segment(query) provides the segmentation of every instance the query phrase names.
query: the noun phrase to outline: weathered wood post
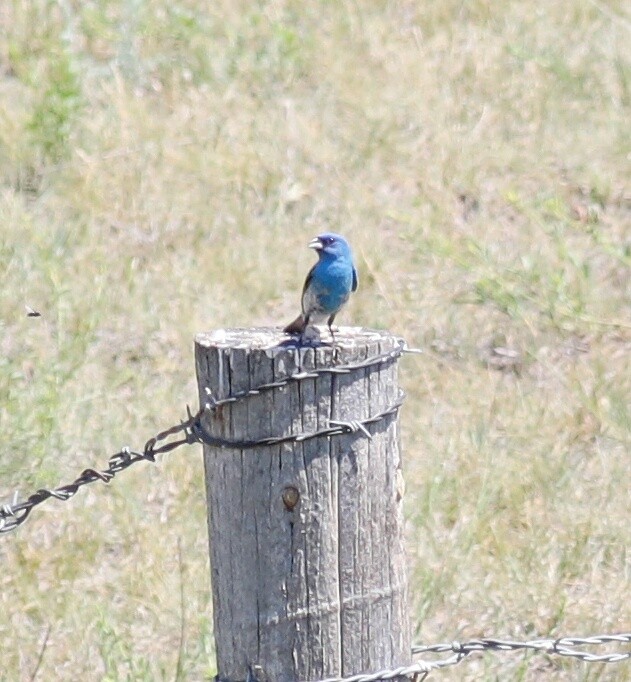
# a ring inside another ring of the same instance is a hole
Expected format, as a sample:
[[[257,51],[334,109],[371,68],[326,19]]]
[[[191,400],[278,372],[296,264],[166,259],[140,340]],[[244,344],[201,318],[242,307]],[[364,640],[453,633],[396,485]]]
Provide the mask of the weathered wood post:
[[[204,446],[218,681],[227,682],[245,681],[251,665],[259,678],[279,682],[306,681],[390,669],[411,662],[402,516],[402,483],[398,425],[397,338],[388,333],[343,327],[336,335],[335,346],[298,347],[282,332],[270,329],[228,329],[196,336],[196,359],[200,401],[208,402],[208,388],[216,401],[298,373],[326,370],[246,397],[207,412],[202,421],[204,431],[213,437],[242,442],[241,447]],[[272,436],[312,433],[336,427],[344,433],[254,447],[252,442]],[[392,351],[393,357],[343,373],[332,372],[329,368],[355,364]],[[362,428],[337,426],[334,421],[353,422],[377,417]]]

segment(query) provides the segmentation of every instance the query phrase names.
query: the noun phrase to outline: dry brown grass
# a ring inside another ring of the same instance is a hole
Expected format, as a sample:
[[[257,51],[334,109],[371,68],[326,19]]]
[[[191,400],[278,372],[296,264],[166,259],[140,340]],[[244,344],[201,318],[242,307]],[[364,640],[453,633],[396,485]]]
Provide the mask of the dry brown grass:
[[[631,236],[631,15],[623,0],[562,0],[554,3],[492,2],[216,2],[135,1],[5,0],[0,9],[0,287],[0,496],[67,481],[127,443],[135,445],[178,418],[195,393],[191,339],[203,328],[285,323],[295,312],[302,279],[312,257],[304,243],[325,227],[347,234],[357,253],[362,286],[340,322],[390,328],[428,352],[402,362],[409,550],[417,641],[429,642],[484,636],[531,637],[630,630],[631,427]],[[194,449],[129,471],[108,488],[94,486],[66,504],[49,501],[19,532],[0,539],[0,681],[30,680],[47,628],[51,630],[37,679],[123,680],[202,679],[214,673],[201,457]],[[434,675],[446,679],[629,680],[629,664],[605,666],[497,653]],[[517,366],[497,367],[496,346],[518,352]],[[43,312],[41,320],[24,317],[25,302]]]

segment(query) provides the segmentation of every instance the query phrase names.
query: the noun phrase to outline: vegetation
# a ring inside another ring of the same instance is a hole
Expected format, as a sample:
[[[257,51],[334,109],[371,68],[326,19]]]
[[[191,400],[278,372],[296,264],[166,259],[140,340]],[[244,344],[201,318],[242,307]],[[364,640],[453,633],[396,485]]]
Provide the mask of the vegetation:
[[[361,288],[338,322],[392,329],[426,352],[401,361],[401,378],[408,395],[402,417],[407,486],[406,503],[415,640],[430,643],[483,636],[523,638],[630,630],[631,462],[631,13],[623,0],[372,2],[97,0],[4,0],[0,14],[0,502],[72,479],[85,468],[100,466],[125,443],[139,448],[146,438],[180,418],[196,394],[192,350],[195,332],[225,326],[280,325],[295,316],[303,277],[314,257],[305,244],[320,231],[333,229],[347,235],[356,252]],[[126,680],[202,680],[214,674],[214,663],[202,461],[197,447],[127,471],[108,488],[95,484],[68,503],[48,502],[16,533],[0,538],[0,681],[30,680],[39,663],[37,679]],[[629,680],[629,664],[602,665],[520,654],[488,654],[434,676],[459,680]],[[26,317],[25,304],[41,311],[41,318]]]

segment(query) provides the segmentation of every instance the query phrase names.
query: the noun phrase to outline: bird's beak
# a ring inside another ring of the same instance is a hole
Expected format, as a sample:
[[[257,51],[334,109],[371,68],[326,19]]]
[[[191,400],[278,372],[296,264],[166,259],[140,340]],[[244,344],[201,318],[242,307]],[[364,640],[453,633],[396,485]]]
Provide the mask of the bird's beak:
[[[309,242],[308,247],[320,251],[323,247],[322,243],[319,238],[316,237]]]

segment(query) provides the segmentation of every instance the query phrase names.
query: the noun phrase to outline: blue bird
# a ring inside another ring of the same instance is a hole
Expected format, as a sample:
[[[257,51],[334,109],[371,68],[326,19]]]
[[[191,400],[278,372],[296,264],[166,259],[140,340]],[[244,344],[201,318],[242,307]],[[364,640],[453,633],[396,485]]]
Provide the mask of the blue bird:
[[[315,238],[308,244],[318,252],[318,261],[308,273],[302,292],[302,313],[283,330],[288,333],[303,334],[309,325],[322,324],[326,322],[333,337],[332,324],[337,314],[353,292],[357,289],[358,279],[350,247],[346,240],[340,235],[332,233],[324,233]]]

